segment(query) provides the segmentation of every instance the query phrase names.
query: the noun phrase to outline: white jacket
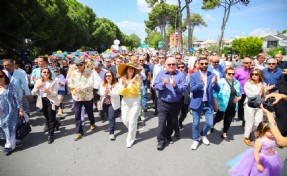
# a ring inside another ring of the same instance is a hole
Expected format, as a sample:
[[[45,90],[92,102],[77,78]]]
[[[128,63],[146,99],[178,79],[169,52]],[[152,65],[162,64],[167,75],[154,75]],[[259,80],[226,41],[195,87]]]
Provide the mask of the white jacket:
[[[109,94],[106,95],[109,95],[111,98],[111,103],[114,110],[119,109],[121,105],[120,102],[120,96],[118,92],[119,85],[117,82],[112,90],[110,90]],[[104,98],[106,94],[104,92],[106,89],[107,88],[102,86],[104,85],[100,84],[99,95],[101,96],[100,105],[100,109],[101,107],[102,109],[103,105]]]

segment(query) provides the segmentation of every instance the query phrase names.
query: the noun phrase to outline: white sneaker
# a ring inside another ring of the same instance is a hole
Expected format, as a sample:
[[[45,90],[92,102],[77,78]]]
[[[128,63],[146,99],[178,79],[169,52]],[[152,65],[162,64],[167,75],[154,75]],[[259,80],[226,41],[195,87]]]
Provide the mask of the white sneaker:
[[[110,134],[109,138],[111,139],[109,140],[115,140],[115,138],[114,134]]]
[[[191,150],[196,150],[199,145],[199,142],[197,141],[193,141],[192,145],[191,146]]]
[[[210,143],[206,136],[202,136],[202,140],[203,144],[207,145],[211,144]]]

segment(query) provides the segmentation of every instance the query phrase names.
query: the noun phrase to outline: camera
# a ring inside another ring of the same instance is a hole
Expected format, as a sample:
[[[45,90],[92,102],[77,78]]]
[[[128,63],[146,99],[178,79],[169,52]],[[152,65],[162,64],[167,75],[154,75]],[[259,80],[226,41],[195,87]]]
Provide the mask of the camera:
[[[248,106],[252,108],[260,108],[260,104],[263,104],[263,107],[267,109],[268,111],[273,112],[275,111],[274,105],[272,104],[275,100],[275,98],[273,97],[268,98],[265,102],[263,99],[256,97],[251,97],[249,98],[248,99]]]

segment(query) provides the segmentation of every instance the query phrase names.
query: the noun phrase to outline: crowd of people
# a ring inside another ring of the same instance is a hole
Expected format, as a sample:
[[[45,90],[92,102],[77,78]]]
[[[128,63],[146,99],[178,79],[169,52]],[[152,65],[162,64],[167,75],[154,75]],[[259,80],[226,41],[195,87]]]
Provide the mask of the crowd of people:
[[[248,57],[240,58],[240,54],[228,55],[223,59],[218,53],[204,53],[196,50],[193,55],[176,53],[170,54],[162,52],[148,53],[141,53],[134,51],[112,57],[103,55],[102,58],[92,60],[84,57],[76,56],[72,59],[58,59],[41,56],[35,58],[33,64],[25,64],[24,70],[20,68],[15,60],[5,59],[3,63],[4,70],[0,70],[0,135],[6,138],[6,143],[3,150],[4,154],[10,154],[16,146],[21,145],[22,141],[18,140],[15,135],[17,127],[21,122],[24,115],[30,115],[28,99],[35,97],[36,105],[43,113],[45,120],[43,131],[48,133],[48,144],[54,143],[54,131],[59,129],[63,115],[64,96],[71,96],[73,101],[72,110],[75,114],[75,142],[84,136],[85,112],[88,116],[91,131],[96,129],[94,111],[98,112],[102,121],[108,120],[109,140],[115,140],[115,119],[119,116],[128,130],[125,147],[130,148],[135,144],[138,124],[142,119],[140,114],[154,108],[154,115],[158,116],[157,141],[156,150],[162,150],[168,145],[180,139],[180,130],[184,128],[184,121],[189,111],[191,111],[192,119],[192,141],[191,149],[196,150],[201,142],[206,145],[210,144],[207,135],[209,131],[213,133],[216,128],[216,124],[223,120],[223,129],[220,138],[229,143],[228,131],[236,114],[244,127],[244,143],[249,146],[253,146],[253,130],[259,127],[259,141],[255,141],[255,150],[260,153],[260,148],[256,147],[273,139],[267,134],[271,128],[278,146],[286,146],[286,137],[281,137],[287,135],[286,100],[280,100],[275,107],[276,122],[270,112],[263,107],[248,107],[248,100],[255,97],[259,100],[272,95],[277,97],[276,93],[287,94],[287,63],[282,60],[283,56],[280,52],[273,58],[267,60],[264,53],[260,53],[254,58]],[[200,131],[199,126],[202,114],[205,118],[205,124]],[[150,91],[153,108],[147,106]],[[262,166],[267,163],[261,163],[256,154],[255,158],[256,163]],[[277,142],[276,135],[282,135]],[[263,171],[262,167],[256,169]]]

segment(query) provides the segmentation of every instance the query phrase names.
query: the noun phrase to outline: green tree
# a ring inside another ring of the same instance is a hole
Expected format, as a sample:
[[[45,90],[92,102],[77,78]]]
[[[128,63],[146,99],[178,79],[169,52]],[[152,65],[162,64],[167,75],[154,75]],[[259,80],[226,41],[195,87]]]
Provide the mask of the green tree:
[[[228,21],[232,6],[236,6],[238,4],[242,4],[242,3],[246,5],[249,3],[249,0],[245,1],[239,0],[203,0],[203,4],[202,9],[209,10],[209,9],[213,9],[218,7],[222,7],[224,9],[224,13],[221,26],[221,33],[219,39],[219,44],[218,51],[216,52],[220,53],[221,45],[222,47],[222,42],[224,35],[225,28]]]
[[[169,26],[171,26],[175,29],[176,21],[177,6],[164,3],[159,3],[153,7],[151,13],[148,14],[149,18],[149,19],[145,21],[145,24],[148,29],[152,30],[156,30],[157,27],[158,29],[159,27],[162,38],[163,39],[165,43],[164,45],[164,49],[167,50],[168,49],[168,45],[169,37],[167,34],[166,28]]]
[[[138,48],[136,47],[140,46],[141,42],[141,39],[139,38],[140,37],[135,34],[131,34],[129,37],[132,42],[131,46],[130,44],[131,48]]]
[[[216,52],[218,48],[218,46],[216,45],[211,45],[206,48],[208,52],[209,51],[212,52]]]
[[[286,53],[285,49],[282,47],[275,47],[273,48],[267,52],[273,59],[277,53],[278,54],[280,51],[282,54],[283,55],[287,54]]]
[[[150,31],[145,39],[145,43],[147,43],[150,47],[158,49],[158,42],[162,40],[161,34],[159,32],[155,31]]]
[[[242,58],[246,56],[255,56],[259,53],[262,48],[263,43],[263,39],[258,37],[245,37],[247,38],[242,38],[234,39],[232,43],[232,49],[235,53],[239,53],[242,57]]]

